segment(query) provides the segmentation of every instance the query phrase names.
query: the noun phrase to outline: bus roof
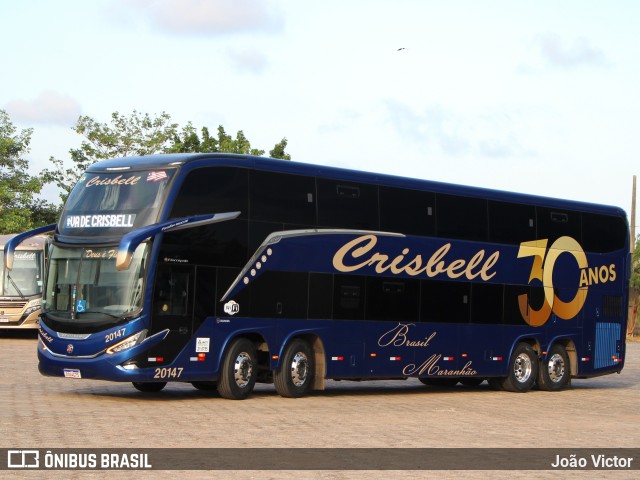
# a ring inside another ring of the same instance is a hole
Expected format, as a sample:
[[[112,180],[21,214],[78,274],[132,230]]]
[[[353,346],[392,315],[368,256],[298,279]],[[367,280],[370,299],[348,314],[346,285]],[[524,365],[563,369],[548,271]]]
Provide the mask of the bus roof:
[[[17,250],[42,250],[44,247],[46,242],[46,238],[42,236],[34,236],[36,237],[31,237],[22,242],[17,248]],[[0,248],[3,248],[8,241],[16,236],[16,234],[12,234],[10,235],[0,235]]]
[[[362,182],[380,185],[430,191],[447,194],[484,198],[499,201],[573,210],[616,216],[626,217],[626,212],[620,207],[506,191],[427,180],[383,174],[283,160],[255,156],[226,153],[197,153],[195,154],[163,154],[143,156],[122,157],[100,161],[90,166],[86,172],[110,172],[160,169],[169,168],[191,169],[206,166],[233,166],[253,168],[269,171],[301,175],[316,176],[354,182]]]

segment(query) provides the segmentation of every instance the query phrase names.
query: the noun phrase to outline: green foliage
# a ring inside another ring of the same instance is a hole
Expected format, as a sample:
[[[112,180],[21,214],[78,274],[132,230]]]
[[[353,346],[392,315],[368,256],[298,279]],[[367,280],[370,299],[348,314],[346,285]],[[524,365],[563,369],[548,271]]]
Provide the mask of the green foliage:
[[[201,130],[202,139],[199,137],[196,129],[190,121],[182,130],[181,134],[176,134],[173,140],[173,145],[166,151],[172,153],[199,153],[222,152],[260,156],[264,155],[265,151],[253,148],[242,130],[237,132],[235,139],[225,131],[222,125],[218,126],[217,136],[211,136],[208,128],[204,126]],[[270,157],[291,160],[291,156],[284,151],[288,143],[285,137],[270,151]]]
[[[166,151],[177,130],[177,124],[171,122],[171,116],[164,112],[158,116],[153,118],[148,114],[141,115],[135,109],[129,117],[113,112],[110,125],[97,122],[89,116],[80,116],[75,127],[76,133],[83,135],[86,139],[78,150],[72,150],[76,155],[75,162],[81,161],[94,161],[116,157],[149,155]]]
[[[88,116],[80,116],[72,130],[84,137],[80,147],[69,151],[74,166],[68,169],[64,165],[64,161],[51,157],[50,162],[54,165],[54,169],[47,169],[43,172],[42,177],[46,183],[55,183],[61,191],[60,196],[63,204],[80,176],[90,165],[100,160],[125,156],[149,155],[166,152],[176,134],[178,126],[172,122],[169,114],[163,112],[158,116],[152,117],[148,114],[141,114],[134,110],[130,116],[124,116],[115,111],[112,115],[110,124],[98,122]]]
[[[18,133],[16,128],[5,111],[0,110],[0,233],[18,233],[54,221],[57,213],[52,205],[34,198],[41,192],[43,180],[28,174],[29,162],[22,157],[28,153],[33,129],[26,129]]]
[[[291,155],[285,152],[285,149],[288,143],[287,139],[283,138],[279,143],[275,145],[273,149],[269,153],[271,158],[276,158],[286,160],[291,160]]]
[[[101,123],[88,116],[80,116],[73,130],[84,137],[80,148],[69,150],[73,167],[67,168],[64,161],[51,157],[50,161],[54,168],[45,170],[42,174],[43,182],[56,184],[60,190],[60,196],[63,204],[80,176],[89,166],[97,161],[116,157],[149,155],[159,153],[197,153],[222,152],[262,156],[266,151],[253,148],[241,129],[234,137],[226,133],[222,125],[217,128],[217,135],[212,135],[207,127],[202,127],[200,136],[190,121],[180,132],[176,123],[172,123],[170,115],[164,112],[158,116],[153,117],[148,114],[141,114],[134,110],[133,114],[126,116],[113,112],[110,123]],[[272,157],[290,160],[291,156],[285,152],[287,141],[284,137],[270,152]]]
[[[634,252],[632,258],[632,265],[630,285],[636,292],[640,292],[640,234],[636,239]]]

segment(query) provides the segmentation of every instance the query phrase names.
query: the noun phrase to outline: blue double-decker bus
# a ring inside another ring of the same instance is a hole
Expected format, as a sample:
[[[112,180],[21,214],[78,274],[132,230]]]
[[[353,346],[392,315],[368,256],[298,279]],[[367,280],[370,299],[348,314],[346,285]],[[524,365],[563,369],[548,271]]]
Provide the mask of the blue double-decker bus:
[[[244,399],[258,382],[272,383],[282,397],[299,397],[312,390],[323,390],[327,379],[355,380],[416,378],[429,385],[478,384],[486,380],[496,388],[523,393],[533,387],[558,391],[575,379],[622,371],[624,363],[629,271],[629,228],[624,212],[619,208],[255,157],[221,154],[188,154],[119,158],[95,163],[82,176],[68,198],[58,223],[15,237],[4,249],[9,264],[16,242],[27,236],[53,230],[43,297],[38,346],[39,369],[43,375],[131,382],[140,391],[159,391],[169,382],[190,382],[198,389],[217,389],[223,398]]]

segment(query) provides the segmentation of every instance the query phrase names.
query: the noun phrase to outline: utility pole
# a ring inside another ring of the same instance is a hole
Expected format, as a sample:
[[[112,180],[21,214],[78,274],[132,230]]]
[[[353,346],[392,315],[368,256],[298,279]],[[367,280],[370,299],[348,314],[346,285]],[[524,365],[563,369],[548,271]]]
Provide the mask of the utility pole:
[[[627,335],[633,335],[635,330],[637,329],[637,312],[638,292],[633,288],[629,288],[629,296],[628,323],[629,327],[627,331]],[[632,257],[635,250],[636,236],[636,174],[633,177],[631,209],[630,228],[630,249]]]
[[[635,227],[636,217],[636,175],[633,176],[632,194],[631,213],[630,226],[631,240],[630,245],[631,249],[631,253],[633,253],[635,248],[636,233],[635,231],[636,225]]]

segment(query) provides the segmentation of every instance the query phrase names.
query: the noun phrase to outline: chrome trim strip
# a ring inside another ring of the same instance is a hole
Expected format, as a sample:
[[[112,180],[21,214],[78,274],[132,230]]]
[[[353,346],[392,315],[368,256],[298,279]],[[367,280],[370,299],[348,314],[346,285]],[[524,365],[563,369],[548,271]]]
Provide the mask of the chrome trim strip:
[[[64,339],[81,340],[85,340],[89,338],[92,334],[76,334],[68,333],[56,332],[58,337]]]

